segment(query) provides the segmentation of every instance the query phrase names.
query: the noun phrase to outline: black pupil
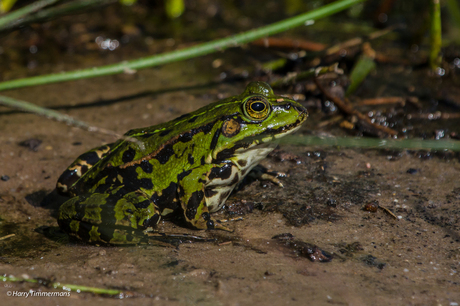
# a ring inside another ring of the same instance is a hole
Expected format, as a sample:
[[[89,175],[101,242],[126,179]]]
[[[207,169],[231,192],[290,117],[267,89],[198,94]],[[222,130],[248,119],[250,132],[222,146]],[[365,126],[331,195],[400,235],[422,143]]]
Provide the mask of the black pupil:
[[[265,104],[261,102],[256,102],[251,104],[251,109],[256,112],[260,112],[264,110],[265,108]]]

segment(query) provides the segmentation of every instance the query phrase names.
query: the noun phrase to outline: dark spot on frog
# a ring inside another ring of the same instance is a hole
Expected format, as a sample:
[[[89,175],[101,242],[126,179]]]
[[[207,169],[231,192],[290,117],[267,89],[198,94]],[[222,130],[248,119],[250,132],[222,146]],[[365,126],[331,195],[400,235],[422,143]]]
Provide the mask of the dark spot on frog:
[[[178,174],[177,177],[178,182],[180,181],[187,176],[193,171],[191,170],[186,170],[188,171],[184,171]]]
[[[79,235],[77,236],[84,240],[89,240],[90,236],[89,237],[89,233],[91,230],[93,225],[83,221],[80,221],[79,223],[78,232],[75,234]],[[71,232],[70,227],[70,225],[68,229],[65,230]],[[63,227],[61,223],[59,227]]]
[[[204,192],[200,190],[199,190],[192,193],[187,204],[187,208],[185,212],[185,216],[190,220],[194,219],[195,216],[197,212],[197,209],[202,201],[204,196]]]
[[[220,178],[220,179],[224,180],[230,177],[232,173],[232,164],[228,163],[226,164],[225,164],[221,167],[216,167],[212,168],[208,177],[209,180],[212,180],[216,178]]]
[[[80,168],[81,176],[85,174],[89,169],[87,165],[82,165]]]
[[[209,212],[205,212],[200,215],[204,218],[203,219],[207,221],[208,220],[210,220],[210,216]]]
[[[144,209],[149,207],[151,203],[152,202],[148,200],[144,200],[144,201],[138,203],[134,203],[134,206],[138,209]]]
[[[146,228],[155,228],[158,223],[160,219],[160,215],[158,214],[153,214],[155,215],[150,218],[145,220],[143,224],[143,227]]]
[[[143,135],[137,136],[137,138],[142,139],[146,139],[151,137],[152,135],[152,134],[145,132]]]
[[[193,138],[193,134],[192,136],[193,130],[192,132],[188,132],[184,133],[179,136],[178,141],[183,142],[183,143],[191,141]]]
[[[245,167],[247,165],[247,161],[245,160],[238,160],[237,162],[240,167]]]
[[[154,186],[152,180],[148,178],[143,178],[139,180],[141,182],[138,185],[138,186],[147,190],[153,189]]]
[[[153,171],[153,165],[147,160],[143,160],[140,164],[141,169],[146,173],[152,173]]]
[[[217,153],[216,158],[217,159],[213,159],[213,163],[218,163],[222,161],[227,160],[234,156],[234,153],[237,149],[249,146],[249,144],[241,143],[242,144],[237,144],[233,147],[230,149],[225,149]]]
[[[202,156],[200,161],[201,165],[204,165],[205,163],[205,156]]]
[[[165,164],[169,159],[175,153],[172,144],[167,144],[169,145],[164,146],[162,150],[155,156],[156,158],[160,163],[161,164]]]
[[[210,144],[210,149],[211,151],[214,150],[217,144],[220,134],[220,129],[218,129],[214,134]]]
[[[188,155],[188,161],[190,165],[193,165],[194,163],[194,158],[192,154],[190,152]]]
[[[79,175],[78,177],[77,171],[76,169],[72,170],[67,169],[63,172],[58,180],[58,183],[67,187],[67,191],[63,190],[66,189],[58,186],[57,189],[58,193],[62,195],[68,195],[68,189],[72,187],[80,177]]]
[[[163,209],[167,208],[172,210],[174,211],[178,209],[179,207],[179,202],[175,201],[178,195],[177,192],[177,184],[172,182],[171,182],[169,186],[163,190],[161,196],[160,196],[156,193],[153,194],[150,199],[157,207],[161,207]]]
[[[165,129],[167,130],[162,130],[164,131],[160,132],[159,136],[163,137],[169,134],[172,130],[170,129]]]
[[[184,114],[180,116],[173,120],[175,121],[179,121],[185,118],[186,118],[191,114]]]
[[[96,152],[92,151],[90,152],[85,153],[81,155],[80,155],[78,159],[81,160],[85,161],[87,164],[94,165],[97,161],[101,160],[100,159]]]
[[[205,196],[206,198],[210,198],[214,196],[214,195],[218,193],[218,192],[210,188],[206,188],[208,189],[205,189]]]
[[[205,134],[207,134],[211,132],[213,127],[215,123],[215,121],[210,123],[209,123],[197,129],[194,129],[195,132],[192,134],[194,134],[198,133],[202,131]]]
[[[191,118],[188,120],[188,123],[192,123],[195,122],[198,117],[199,116],[195,116]]]
[[[114,180],[116,180],[119,174],[123,179],[123,183],[125,187],[127,192],[138,190],[140,188],[148,190],[152,189],[154,186],[152,180],[148,178],[143,178],[139,179],[136,169],[140,166],[137,165],[124,168],[115,167],[113,168],[107,168],[101,172],[102,175],[107,176],[104,186],[106,187],[106,189],[118,184],[114,184]],[[97,192],[104,192],[104,190],[99,190],[99,186]],[[99,176],[95,178],[97,182]]]
[[[135,156],[136,152],[133,148],[129,148],[123,153],[122,157],[122,161],[123,163],[127,163],[133,161],[133,160]]]

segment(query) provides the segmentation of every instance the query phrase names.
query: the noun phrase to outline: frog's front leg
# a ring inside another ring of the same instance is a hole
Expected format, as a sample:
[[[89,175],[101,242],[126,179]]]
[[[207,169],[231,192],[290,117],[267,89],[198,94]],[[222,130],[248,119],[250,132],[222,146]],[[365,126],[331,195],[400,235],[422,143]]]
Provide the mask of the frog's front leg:
[[[221,223],[210,216],[210,212],[214,212],[222,206],[229,195],[239,181],[239,174],[237,166],[230,162],[229,163],[213,164],[206,164],[190,170],[183,173],[179,181],[178,189],[178,193],[181,200],[181,204],[184,214],[184,220],[190,227],[198,229],[219,229],[228,231],[232,231],[221,224]]]
[[[58,221],[60,227],[66,232],[83,240],[90,242],[99,242],[113,244],[136,244],[142,241],[146,236],[143,230],[155,226],[160,219],[157,208],[151,200],[140,191],[129,192],[125,192],[121,186],[110,190],[104,193],[94,193],[87,196],[82,195],[71,198],[60,207]]]

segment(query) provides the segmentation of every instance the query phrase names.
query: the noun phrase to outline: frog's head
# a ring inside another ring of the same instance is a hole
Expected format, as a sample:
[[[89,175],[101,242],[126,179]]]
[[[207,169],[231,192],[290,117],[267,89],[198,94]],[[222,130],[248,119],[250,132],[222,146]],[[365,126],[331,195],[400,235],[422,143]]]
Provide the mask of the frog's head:
[[[227,116],[223,121],[218,140],[212,154],[213,159],[222,160],[236,156],[240,156],[247,161],[253,159],[252,163],[256,163],[265,157],[276,145],[276,140],[298,129],[307,118],[308,114],[307,110],[300,104],[295,101],[285,97],[276,96],[270,86],[263,82],[252,82],[246,88],[242,95],[231,98],[223,104],[227,114],[232,114]]]

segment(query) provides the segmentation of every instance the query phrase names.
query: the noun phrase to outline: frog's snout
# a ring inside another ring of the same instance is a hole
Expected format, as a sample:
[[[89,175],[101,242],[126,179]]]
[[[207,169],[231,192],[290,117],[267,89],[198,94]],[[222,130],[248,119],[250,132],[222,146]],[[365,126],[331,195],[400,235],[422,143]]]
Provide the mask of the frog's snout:
[[[306,120],[308,116],[308,110],[304,107],[301,105],[291,105],[299,114],[299,116],[301,120],[302,121]]]

